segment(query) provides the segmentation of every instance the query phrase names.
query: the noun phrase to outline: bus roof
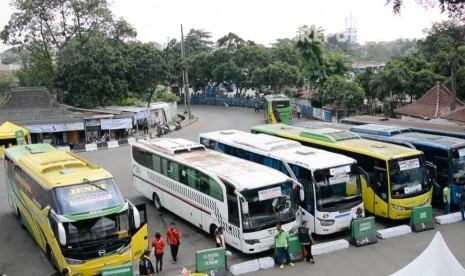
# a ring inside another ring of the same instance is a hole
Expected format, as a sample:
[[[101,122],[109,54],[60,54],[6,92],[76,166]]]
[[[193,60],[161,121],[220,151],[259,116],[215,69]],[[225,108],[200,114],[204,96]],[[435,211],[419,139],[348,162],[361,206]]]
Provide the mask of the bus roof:
[[[277,94],[273,95],[268,95],[264,96],[265,100],[269,101],[282,100],[289,100],[289,99],[286,95],[280,94]]]
[[[372,124],[365,124],[352,127],[351,130],[357,133],[364,133],[370,135],[376,135],[384,137],[391,137],[399,140],[406,141],[415,145],[415,144],[429,146],[433,146],[445,149],[454,148],[465,147],[465,139],[440,135],[424,133],[415,132],[411,132],[409,128],[398,126],[392,126]]]
[[[239,190],[254,189],[291,180],[288,176],[278,171],[262,165],[207,149],[202,145],[183,139],[155,138],[148,140],[141,140],[132,145],[137,146],[184,164],[189,166],[193,166],[206,172],[210,172],[222,179],[228,181],[235,186]],[[174,152],[167,150],[167,148],[176,148],[179,150]]]
[[[423,154],[420,151],[402,146],[361,138],[354,133],[342,130],[328,128],[310,129],[296,126],[292,126],[280,124],[270,124],[266,125],[253,126],[252,131],[259,130],[264,133],[275,134],[280,133],[283,137],[288,138],[305,141],[306,139],[310,139],[321,145],[330,145],[336,148],[355,149],[359,152],[383,159],[393,159],[406,157]]]
[[[209,139],[213,139],[222,143],[229,144],[238,144],[242,148],[247,147],[250,151],[257,152],[263,155],[282,160],[292,164],[296,164],[311,170],[315,170],[351,164],[356,162],[354,159],[338,154],[327,151],[301,145],[300,143],[295,141],[265,134],[254,134],[237,130],[224,130],[205,133],[201,133],[200,136]]]
[[[41,180],[41,184],[44,188],[49,189],[57,187],[82,183],[84,178],[93,181],[113,177],[110,173],[104,169],[79,157],[73,153],[61,151],[50,145],[46,144],[31,144],[29,145],[17,146],[9,148],[5,150],[5,156],[13,160],[19,166],[33,176]]]

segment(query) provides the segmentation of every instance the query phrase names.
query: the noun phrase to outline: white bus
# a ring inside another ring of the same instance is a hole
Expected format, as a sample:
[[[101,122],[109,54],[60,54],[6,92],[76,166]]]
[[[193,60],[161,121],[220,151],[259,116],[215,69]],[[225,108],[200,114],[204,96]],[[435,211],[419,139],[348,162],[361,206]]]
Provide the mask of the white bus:
[[[306,220],[313,233],[322,235],[334,233],[348,229],[353,218],[364,217],[364,211],[361,190],[361,181],[356,161],[346,156],[326,151],[304,146],[295,141],[264,134],[254,134],[236,130],[224,130],[200,134],[200,143],[209,148],[238,157],[274,168],[286,174],[304,185],[305,199],[300,202],[301,210],[298,221]]]
[[[296,212],[299,208],[297,203],[303,196],[302,185],[282,173],[267,167],[211,150],[206,149],[203,145],[183,139],[169,139],[157,138],[148,140],[141,140],[132,144],[132,158],[133,184],[142,194],[153,201],[154,206],[158,209],[164,208],[174,213],[192,224],[213,235],[217,227],[223,226],[225,230],[225,240],[227,244],[245,253],[254,253],[268,250],[274,246],[274,234],[276,223],[281,222],[285,230],[289,230],[296,225]],[[271,212],[273,201],[279,197],[285,198],[286,208],[277,214]]]

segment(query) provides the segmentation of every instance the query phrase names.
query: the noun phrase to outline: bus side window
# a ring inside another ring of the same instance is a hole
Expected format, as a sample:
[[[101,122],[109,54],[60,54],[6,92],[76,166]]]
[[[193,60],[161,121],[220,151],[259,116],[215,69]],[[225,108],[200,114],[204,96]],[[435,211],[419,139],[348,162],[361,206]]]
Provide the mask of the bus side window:
[[[209,195],[210,195],[210,189],[208,181],[208,176],[201,174],[200,177],[199,186],[199,190],[203,193]]]
[[[228,222],[233,225],[239,227],[239,212],[238,205],[237,196],[234,192],[234,187],[225,182],[226,190],[227,194],[228,214]]]

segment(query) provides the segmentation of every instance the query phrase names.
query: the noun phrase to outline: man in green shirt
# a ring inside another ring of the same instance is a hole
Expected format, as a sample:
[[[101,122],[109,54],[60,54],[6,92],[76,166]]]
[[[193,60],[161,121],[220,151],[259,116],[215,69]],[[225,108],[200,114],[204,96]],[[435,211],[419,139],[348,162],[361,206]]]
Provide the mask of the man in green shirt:
[[[286,264],[288,264],[291,266],[295,266],[291,261],[291,260],[288,248],[289,244],[289,233],[286,231],[282,229],[282,227],[281,223],[277,223],[276,227],[277,231],[275,235],[275,244],[277,251],[277,261],[280,266],[280,270],[284,268],[283,255],[285,255],[286,260]]]
[[[443,190],[443,194],[444,210],[444,214],[449,214],[450,212],[450,202],[451,198],[450,189],[450,183],[448,183]]]

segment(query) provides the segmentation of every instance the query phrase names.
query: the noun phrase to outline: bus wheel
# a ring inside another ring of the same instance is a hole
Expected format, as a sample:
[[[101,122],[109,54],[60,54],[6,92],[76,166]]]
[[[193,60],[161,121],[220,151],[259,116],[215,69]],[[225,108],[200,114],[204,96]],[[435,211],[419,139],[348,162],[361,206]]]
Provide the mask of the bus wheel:
[[[56,258],[54,255],[53,251],[52,251],[48,245],[47,246],[47,255],[52,265],[55,269],[58,269],[59,268],[58,265]]]
[[[21,228],[25,229],[25,226],[23,222],[21,214],[18,208],[17,213],[17,215],[19,223],[21,227]]]
[[[210,226],[210,235],[216,242],[216,234],[217,226],[213,224]]]
[[[158,211],[161,211],[163,208],[159,197],[155,192],[152,197],[152,202],[155,207]]]

